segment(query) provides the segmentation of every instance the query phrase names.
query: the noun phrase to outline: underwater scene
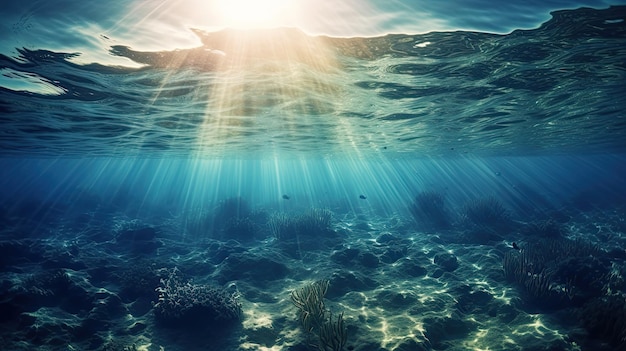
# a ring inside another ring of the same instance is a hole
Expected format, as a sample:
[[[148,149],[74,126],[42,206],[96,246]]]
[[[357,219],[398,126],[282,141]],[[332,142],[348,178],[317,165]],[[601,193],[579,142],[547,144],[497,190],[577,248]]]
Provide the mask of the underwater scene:
[[[0,47],[0,350],[182,351],[187,350],[252,351],[599,351],[626,350],[626,3],[598,0],[492,1],[256,0],[113,0],[100,3],[74,0],[24,1],[2,4]]]

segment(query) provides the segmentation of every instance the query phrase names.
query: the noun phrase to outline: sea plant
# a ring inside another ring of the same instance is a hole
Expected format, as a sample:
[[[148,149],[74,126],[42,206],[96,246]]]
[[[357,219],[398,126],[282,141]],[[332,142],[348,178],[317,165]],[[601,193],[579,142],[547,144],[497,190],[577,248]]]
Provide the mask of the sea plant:
[[[510,214],[501,202],[497,199],[493,197],[488,197],[474,200],[465,205],[462,211],[461,217],[463,221],[468,222],[479,227],[499,228],[508,226],[510,223]]]
[[[330,210],[321,208],[312,208],[297,218],[297,230],[300,235],[316,235],[325,234],[331,231],[331,225],[332,213]]]
[[[450,217],[445,207],[445,200],[443,194],[433,191],[425,191],[419,193],[415,198],[409,209],[415,220],[420,227],[424,227],[428,229],[444,229],[450,227]]]
[[[332,213],[329,209],[312,208],[304,213],[294,216],[290,216],[284,213],[275,213],[271,215],[268,221],[269,232],[278,240],[281,241],[295,240],[304,237],[315,238],[332,233],[331,225]]]
[[[335,320],[331,311],[326,308],[324,301],[324,297],[330,284],[329,280],[323,279],[306,285],[291,292],[291,298],[292,302],[298,309],[298,318],[301,326],[308,338],[311,346],[321,351],[339,351],[343,349],[347,342],[347,329],[341,312]]]
[[[274,238],[280,241],[288,240],[292,238],[295,238],[297,229],[296,222],[293,218],[284,213],[275,213],[270,216],[268,223],[268,227],[270,232]]]
[[[551,308],[579,304],[594,296],[602,294],[609,274],[609,268],[599,257],[601,252],[596,246],[581,240],[557,239],[543,239],[534,243],[520,244],[520,251],[512,249],[505,254],[503,261],[504,274],[507,279],[516,283],[522,288],[529,300],[538,305]]]

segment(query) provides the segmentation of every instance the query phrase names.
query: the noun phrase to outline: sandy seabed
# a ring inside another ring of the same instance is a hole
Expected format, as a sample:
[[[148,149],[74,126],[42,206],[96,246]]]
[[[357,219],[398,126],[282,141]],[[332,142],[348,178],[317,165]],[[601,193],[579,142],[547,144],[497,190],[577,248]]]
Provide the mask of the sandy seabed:
[[[412,218],[398,215],[384,218],[371,213],[332,213],[331,225],[320,233],[278,238],[269,224],[272,215],[259,210],[246,218],[247,224],[222,229],[215,236],[190,225],[190,216],[135,218],[116,211],[98,211],[46,218],[27,218],[15,213],[4,215],[0,246],[1,279],[0,324],[0,349],[5,350],[272,350],[316,350],[317,334],[304,332],[290,292],[322,279],[330,282],[324,300],[327,311],[337,317],[342,312],[347,340],[344,350],[406,351],[411,350],[618,350],[626,346],[626,326],[618,311],[625,311],[626,212],[624,208],[582,210],[564,209],[542,219],[525,221],[510,219],[505,226],[491,227],[458,221],[443,229],[424,228]],[[186,322],[162,324],[155,316],[155,305],[159,300],[158,289],[175,269],[184,284],[221,288],[236,298],[241,308],[241,319],[223,326],[197,316],[188,328]],[[523,252],[549,234],[571,243],[583,243],[592,249],[593,261],[575,256],[567,264],[574,272],[565,272],[558,262],[539,272],[522,271],[540,282],[536,284],[506,272],[504,261],[520,259]],[[579,281],[579,276],[600,276],[594,284]]]

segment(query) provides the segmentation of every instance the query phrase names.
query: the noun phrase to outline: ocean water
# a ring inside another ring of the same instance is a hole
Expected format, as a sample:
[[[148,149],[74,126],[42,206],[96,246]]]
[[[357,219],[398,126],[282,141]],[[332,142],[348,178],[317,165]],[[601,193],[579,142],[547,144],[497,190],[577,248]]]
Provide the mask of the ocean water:
[[[418,2],[291,2],[263,18],[270,5],[238,4],[232,15],[216,2],[115,1],[99,4],[55,0],[48,2],[28,1],[2,6],[0,49],[0,350],[373,350],[626,350],[626,5],[604,1],[446,2],[425,5]]]

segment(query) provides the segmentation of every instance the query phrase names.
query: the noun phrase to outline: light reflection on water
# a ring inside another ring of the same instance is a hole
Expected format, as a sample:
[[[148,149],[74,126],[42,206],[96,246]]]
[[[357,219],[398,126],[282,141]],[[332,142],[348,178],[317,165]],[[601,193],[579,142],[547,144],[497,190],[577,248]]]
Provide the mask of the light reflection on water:
[[[299,155],[377,157],[544,154],[619,152],[624,150],[621,98],[624,78],[622,41],[626,26],[615,18],[623,18],[624,6],[603,10],[584,9],[554,13],[554,18],[539,28],[502,35],[474,32],[436,32],[418,35],[398,34],[366,38],[338,38],[309,35],[296,28],[213,31],[189,29],[198,42],[194,47],[155,51],[131,46],[115,37],[100,34],[95,42],[108,42],[107,56],[133,63],[134,67],[98,64],[75,64],[85,53],[23,48],[17,48],[18,57],[2,56],[2,101],[5,106],[5,137],[0,140],[5,153],[33,152],[46,155],[228,157],[291,157]],[[126,15],[131,17],[146,9],[137,7]],[[87,43],[95,38],[83,34],[80,39]],[[91,8],[85,15],[96,15]],[[168,46],[165,34],[162,46]]]

